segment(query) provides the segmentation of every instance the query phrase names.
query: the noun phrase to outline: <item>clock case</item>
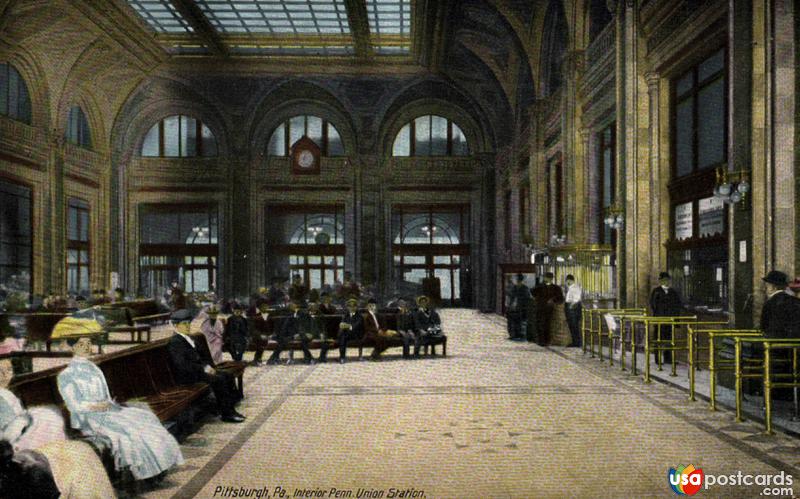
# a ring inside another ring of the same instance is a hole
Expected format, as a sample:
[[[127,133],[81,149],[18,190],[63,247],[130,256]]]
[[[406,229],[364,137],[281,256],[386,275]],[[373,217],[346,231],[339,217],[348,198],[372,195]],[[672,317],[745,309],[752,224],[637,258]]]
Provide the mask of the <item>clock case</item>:
[[[292,173],[300,175],[316,174],[317,176],[320,172],[321,150],[308,136],[303,136],[292,145],[291,150]],[[305,151],[311,152],[313,160],[311,167],[302,167],[300,164],[300,156]]]

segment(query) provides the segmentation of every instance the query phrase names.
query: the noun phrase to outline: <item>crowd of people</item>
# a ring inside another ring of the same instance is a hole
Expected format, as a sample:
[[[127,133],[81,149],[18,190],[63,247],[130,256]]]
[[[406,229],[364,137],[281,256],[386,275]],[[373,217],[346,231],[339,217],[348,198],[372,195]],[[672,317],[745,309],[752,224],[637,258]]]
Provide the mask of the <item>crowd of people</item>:
[[[397,316],[397,326],[390,328],[378,312],[379,304],[374,296],[364,296],[360,285],[346,272],[344,282],[332,289],[312,289],[306,285],[300,275],[294,275],[289,286],[286,279],[275,278],[269,288],[261,287],[247,300],[222,300],[201,304],[196,314],[191,310],[177,308],[181,305],[173,300],[173,315],[182,318],[193,318],[195,326],[206,338],[212,357],[217,362],[226,350],[234,360],[241,361],[250,344],[254,344],[255,352],[252,365],[279,364],[281,353],[289,349],[291,341],[299,341],[306,363],[326,362],[329,350],[335,341],[339,351],[339,363],[346,362],[348,345],[355,341],[368,339],[373,346],[371,360],[379,360],[394,338],[402,340],[404,358],[418,357],[423,346],[435,347],[442,335],[441,320],[429,298],[421,295],[415,299],[416,307],[410,307],[410,300],[396,296],[384,304],[383,310],[389,310]],[[269,341],[277,343],[266,363],[262,357]],[[320,355],[315,359],[309,347],[314,340],[320,343]],[[333,334],[326,326],[333,316],[338,320],[338,330]],[[169,295],[181,294],[174,287]]]
[[[557,305],[564,304],[565,315],[571,338],[571,347],[581,347],[580,323],[582,308],[582,290],[571,274],[566,277],[566,297],[563,289],[553,282],[555,275],[551,272],[546,272],[543,281],[531,290],[525,283],[525,277],[522,273],[516,275],[513,283],[507,291],[506,311],[509,339],[516,341],[528,341],[535,342],[541,345],[546,345],[550,343],[551,322]]]

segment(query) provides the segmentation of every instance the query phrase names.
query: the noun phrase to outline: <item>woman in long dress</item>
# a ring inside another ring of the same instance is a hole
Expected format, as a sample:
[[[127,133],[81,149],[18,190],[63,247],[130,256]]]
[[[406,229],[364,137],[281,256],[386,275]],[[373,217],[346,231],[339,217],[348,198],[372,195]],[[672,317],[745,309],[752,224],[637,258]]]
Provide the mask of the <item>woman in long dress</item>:
[[[114,459],[115,468],[119,471],[127,468],[137,481],[155,477],[175,466],[183,464],[184,460],[177,442],[161,424],[157,417],[149,410],[130,407],[123,407],[112,400],[103,372],[87,358],[91,353],[91,343],[88,337],[81,337],[73,346],[74,355],[68,366],[58,375],[58,388],[70,414],[71,427],[90,437],[98,437],[109,442]]]
[[[55,407],[32,407],[26,410],[14,393],[7,389],[13,376],[13,371],[10,359],[2,359],[0,363],[0,440],[6,440],[17,450],[36,449],[50,442],[67,440],[64,427],[64,420],[60,412]]]

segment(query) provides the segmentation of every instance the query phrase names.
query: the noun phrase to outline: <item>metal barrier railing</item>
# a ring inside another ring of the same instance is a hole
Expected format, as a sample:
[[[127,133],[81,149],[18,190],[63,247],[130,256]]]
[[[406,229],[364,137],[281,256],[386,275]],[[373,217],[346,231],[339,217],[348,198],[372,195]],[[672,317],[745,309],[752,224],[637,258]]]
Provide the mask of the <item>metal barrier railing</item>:
[[[733,338],[735,351],[736,420],[742,422],[742,380],[748,378],[759,378],[763,379],[765,418],[765,430],[767,434],[773,434],[772,427],[772,390],[776,388],[793,388],[795,418],[800,414],[800,406],[798,406],[798,389],[800,385],[800,373],[798,369],[798,350],[800,350],[800,339],[788,339],[738,336]],[[744,366],[742,359],[742,347],[743,343],[748,343],[761,346],[764,351],[763,361],[750,366]],[[791,365],[791,373],[772,373],[773,362],[778,363],[787,363]],[[773,352],[777,350],[789,350],[791,354],[789,359],[773,359]],[[788,378],[790,381],[781,381]]]
[[[688,360],[689,366],[689,400],[695,401],[696,387],[696,372],[699,368],[699,351],[708,351],[709,389],[709,404],[711,410],[716,410],[716,387],[718,373],[722,371],[735,371],[734,360],[718,358],[717,340],[723,338],[734,338],[739,336],[750,337],[762,337],[762,331],[758,329],[740,329],[708,328],[693,326],[687,326],[687,340],[689,348]],[[700,337],[703,333],[708,335],[708,348],[700,347]]]
[[[680,351],[689,351],[689,339],[688,335],[683,341],[677,340],[676,329],[687,329],[692,326],[720,326],[727,325],[728,321],[702,321],[693,316],[676,316],[672,317],[653,317],[645,320],[645,343],[644,347],[645,363],[644,383],[651,383],[650,374],[651,358],[650,354],[655,353],[657,367],[659,371],[663,370],[663,352],[672,352],[671,359],[671,376],[677,376],[677,358],[676,353]],[[671,329],[670,338],[666,340],[662,339],[662,331],[665,327]],[[656,335],[655,339],[650,339],[650,326],[655,326]]]
[[[628,314],[642,314],[646,311],[640,308],[632,309],[583,309],[582,316],[582,337],[583,353],[587,353],[587,346],[592,358],[595,358],[595,339],[598,346],[598,354],[601,361],[603,360],[602,344],[604,315],[609,314],[625,315]],[[613,345],[609,345],[609,358],[613,360]],[[587,343],[587,336],[589,341]]]

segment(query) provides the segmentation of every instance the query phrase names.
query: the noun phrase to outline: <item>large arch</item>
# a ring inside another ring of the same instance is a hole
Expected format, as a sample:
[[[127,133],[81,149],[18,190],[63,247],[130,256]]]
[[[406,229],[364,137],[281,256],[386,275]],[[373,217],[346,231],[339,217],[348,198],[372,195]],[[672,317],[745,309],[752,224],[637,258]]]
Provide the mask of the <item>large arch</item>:
[[[45,133],[49,133],[51,120],[50,91],[44,69],[34,55],[23,47],[19,46],[12,47],[6,46],[0,42],[0,48],[8,55],[0,55],[0,62],[8,62],[19,72],[26,84],[31,104],[31,126],[43,129]]]
[[[397,96],[382,117],[378,139],[378,150],[382,156],[387,157],[391,155],[393,141],[400,128],[412,119],[423,114],[435,114],[449,119],[458,124],[466,136],[472,154],[494,151],[496,140],[493,130],[468,109],[480,110],[478,106],[455,89],[440,82],[424,81],[412,84]]]
[[[293,116],[306,114],[318,116],[330,122],[338,131],[342,139],[346,155],[351,155],[358,151],[359,144],[351,116],[336,96],[320,85],[307,81],[289,80],[268,92],[261,99],[253,114],[251,127],[248,134],[250,150],[254,152],[260,151],[265,152],[271,134],[280,123]]]

